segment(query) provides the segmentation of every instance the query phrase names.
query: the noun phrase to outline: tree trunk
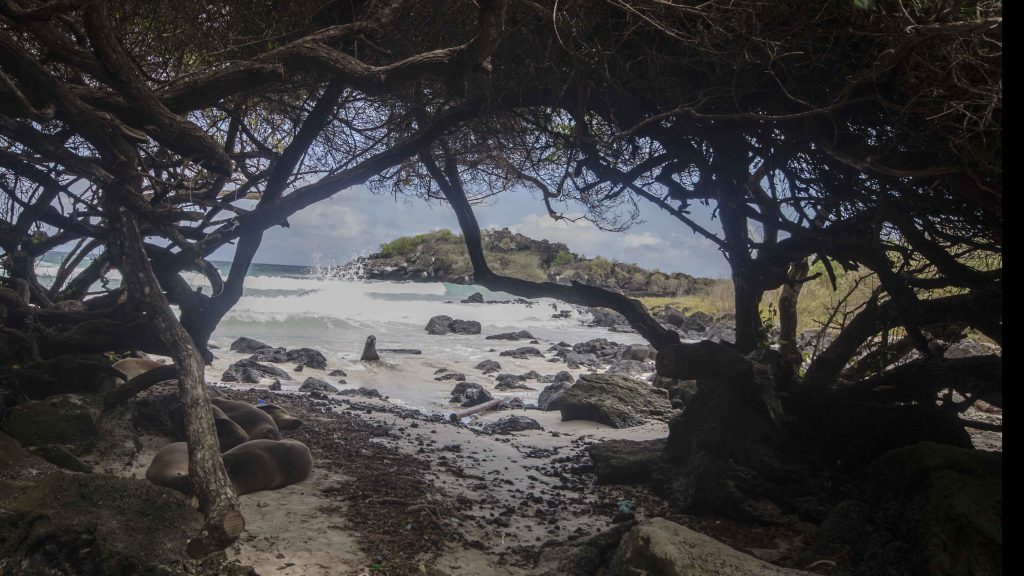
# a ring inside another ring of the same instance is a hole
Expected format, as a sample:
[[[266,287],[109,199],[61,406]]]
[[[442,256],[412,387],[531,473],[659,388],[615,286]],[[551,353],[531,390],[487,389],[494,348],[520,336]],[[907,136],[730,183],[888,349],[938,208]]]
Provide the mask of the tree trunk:
[[[132,304],[143,310],[157,329],[177,367],[179,392],[184,408],[190,459],[189,472],[205,518],[203,532],[189,542],[188,551],[195,558],[226,547],[236,540],[244,527],[244,521],[238,508],[238,502],[223,464],[205,385],[204,364],[197,349],[188,334],[177,320],[162,291],[146,254],[137,217],[118,198],[118,194],[134,194],[138,187],[128,184],[123,189],[105,189],[105,210],[109,225],[112,255],[119,266]]]
[[[789,381],[795,374],[803,359],[797,341],[798,312],[797,308],[800,291],[809,271],[809,264],[806,258],[794,262],[790,267],[788,275],[788,282],[782,286],[778,304],[780,328],[779,342],[785,365],[786,372],[780,380]]]
[[[746,354],[760,347],[764,342],[764,338],[759,308],[763,293],[748,277],[742,270],[736,269],[733,274],[736,333],[736,340],[735,344],[738,350]]]

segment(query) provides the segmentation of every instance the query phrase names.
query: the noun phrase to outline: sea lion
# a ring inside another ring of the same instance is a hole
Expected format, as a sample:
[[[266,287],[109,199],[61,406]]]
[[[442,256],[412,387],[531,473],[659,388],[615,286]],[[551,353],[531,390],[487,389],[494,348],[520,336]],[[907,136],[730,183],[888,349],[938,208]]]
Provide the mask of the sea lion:
[[[241,495],[264,490],[272,490],[306,480],[309,476],[312,469],[312,457],[307,446],[295,440],[282,440],[278,441],[259,439],[244,443],[223,454],[224,464],[237,494]]]
[[[175,442],[165,446],[156,453],[146,473],[146,479],[156,485],[173,489],[186,494],[191,494],[192,488],[189,473],[188,446],[186,442]]]
[[[360,360],[365,361],[374,362],[381,361],[375,347],[376,340],[375,336],[371,335],[367,337]]]
[[[139,375],[164,365],[164,362],[153,360],[149,358],[125,358],[113,364],[112,367],[125,375],[127,381],[132,379]]]
[[[285,409],[273,404],[261,404],[256,407],[265,412],[271,416],[279,429],[280,430],[295,430],[302,426],[303,421],[293,416]]]
[[[240,495],[265,490],[277,489],[308,479],[312,468],[312,459],[309,449],[302,443],[292,440],[279,441],[260,439],[243,443],[222,455],[225,467],[236,493]],[[183,442],[169,444],[156,453],[146,473],[146,479],[156,485],[170,488],[191,495],[192,487],[189,474],[188,445]]]
[[[211,405],[214,421],[219,443],[219,449],[223,453],[240,444],[250,440],[249,435],[241,426],[229,417],[217,406]],[[180,438],[186,438],[183,404],[178,403],[171,411],[171,419],[176,435]]]
[[[219,408],[232,420],[242,427],[248,435],[250,440],[262,439],[275,440],[281,440],[281,435],[273,416],[247,403],[220,398],[214,398],[210,400],[213,405]]]

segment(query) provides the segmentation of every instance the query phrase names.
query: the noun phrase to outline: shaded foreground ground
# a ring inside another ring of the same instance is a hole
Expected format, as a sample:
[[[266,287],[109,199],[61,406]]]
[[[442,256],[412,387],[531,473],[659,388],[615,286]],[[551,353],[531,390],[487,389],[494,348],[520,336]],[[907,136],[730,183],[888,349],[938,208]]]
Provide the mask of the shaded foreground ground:
[[[671,515],[660,499],[639,488],[595,485],[585,445],[610,438],[644,439],[665,437],[666,425],[658,422],[627,430],[615,430],[588,422],[577,422],[566,431],[528,431],[506,436],[493,435],[377,399],[316,400],[304,396],[272,393],[263,389],[246,391],[218,388],[225,397],[256,403],[261,399],[281,405],[305,421],[303,428],[285,435],[310,445],[316,465],[310,480],[275,491],[241,496],[248,527],[239,542],[226,552],[230,561],[253,567],[259,574],[542,574],[589,573],[613,550],[616,540],[605,543],[592,537],[617,526],[621,531],[630,526],[630,514],[616,516],[622,502],[635,506],[637,516],[666,516],[743,550],[752,551],[783,565],[795,563],[808,545],[812,527],[754,528],[722,520]],[[144,450],[128,473],[141,478],[152,454],[167,440],[147,436]],[[553,425],[559,414],[531,411],[524,413]],[[508,411],[482,417],[493,422]]]

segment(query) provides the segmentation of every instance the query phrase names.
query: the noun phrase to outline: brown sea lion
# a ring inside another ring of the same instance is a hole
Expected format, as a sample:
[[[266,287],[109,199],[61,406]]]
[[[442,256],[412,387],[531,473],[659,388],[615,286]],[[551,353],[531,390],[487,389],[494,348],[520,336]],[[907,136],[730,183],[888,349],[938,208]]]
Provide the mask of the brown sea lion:
[[[220,398],[210,399],[213,405],[219,408],[232,420],[242,427],[246,432],[251,440],[261,439],[280,440],[281,434],[272,416],[265,412],[247,403]]]
[[[374,362],[381,361],[375,347],[376,340],[375,336],[371,335],[367,337],[360,360]]]
[[[157,452],[146,472],[146,479],[156,485],[173,489],[186,494],[191,494],[192,488],[189,473],[188,446],[186,442],[175,442],[167,445]]]
[[[309,449],[302,443],[291,440],[278,441],[261,439],[243,443],[222,455],[225,467],[236,493],[240,495],[265,490],[277,489],[308,479],[312,468],[312,459]],[[188,446],[184,441],[167,445],[155,455],[146,473],[146,478],[154,484],[190,494],[192,487],[189,475]]]
[[[278,441],[263,439],[246,442],[223,454],[224,465],[235,488],[236,493],[240,495],[265,490],[272,490],[305,480],[309,477],[312,467],[312,457],[307,446],[297,441],[287,439]]]
[[[147,358],[126,358],[114,363],[112,367],[126,375],[126,381],[150,370],[163,366],[165,363]]]
[[[271,416],[279,429],[280,430],[295,430],[302,426],[303,422],[299,419],[294,417],[285,409],[273,404],[261,404],[256,407],[265,412]]]
[[[242,443],[249,441],[250,437],[242,427],[228,416],[217,406],[211,405],[219,443],[219,448],[222,453]],[[180,438],[185,439],[186,437],[183,405],[179,403],[171,410],[171,419],[175,433]]]

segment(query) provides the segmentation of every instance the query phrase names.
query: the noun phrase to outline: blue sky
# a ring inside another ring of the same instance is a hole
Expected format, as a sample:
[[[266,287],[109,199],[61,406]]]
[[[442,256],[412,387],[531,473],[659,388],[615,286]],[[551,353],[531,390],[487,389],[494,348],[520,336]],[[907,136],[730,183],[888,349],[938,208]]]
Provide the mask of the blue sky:
[[[482,228],[508,228],[533,238],[566,243],[572,251],[590,257],[598,255],[619,261],[636,263],[646,268],[715,278],[728,277],[728,265],[713,243],[693,233],[679,221],[650,205],[640,205],[642,222],[623,232],[605,232],[584,221],[572,223],[552,220],[547,214],[541,200],[528,191],[523,190],[497,196],[474,210]],[[263,263],[308,265],[317,257],[328,263],[344,263],[355,257],[376,251],[381,244],[399,237],[445,228],[459,232],[457,220],[447,204],[373,195],[365,187],[358,186],[346,190],[325,201],[316,204],[290,218],[290,228],[277,227],[266,233],[255,261]],[[717,220],[712,220],[710,209],[696,204],[692,209],[693,218],[715,232],[720,230]],[[214,254],[213,259],[230,259],[233,248],[229,247]]]

